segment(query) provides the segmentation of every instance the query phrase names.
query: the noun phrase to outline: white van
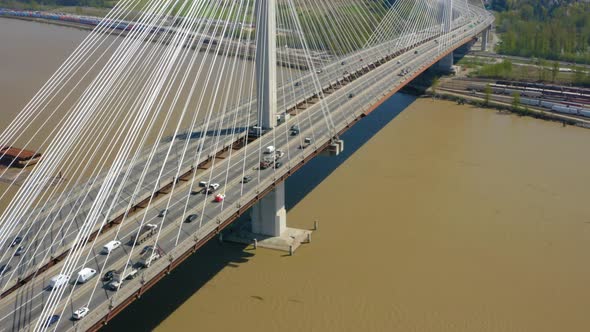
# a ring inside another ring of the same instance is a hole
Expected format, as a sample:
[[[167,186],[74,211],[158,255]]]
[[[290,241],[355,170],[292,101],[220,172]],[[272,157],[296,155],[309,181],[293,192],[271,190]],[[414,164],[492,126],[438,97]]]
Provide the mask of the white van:
[[[62,274],[58,274],[60,275],[55,276],[50,279],[49,286],[50,288],[55,289],[60,287],[68,283],[70,277],[68,275]]]
[[[120,241],[113,240],[104,245],[102,249],[101,253],[106,254],[108,254],[115,249],[118,249],[116,248],[120,247],[121,243]]]
[[[271,145],[272,146],[267,146],[264,153],[269,154],[271,154],[275,152],[275,147]]]
[[[79,283],[84,283],[86,282],[96,275],[96,270],[89,268],[83,268],[82,270],[78,272],[78,276],[76,280]]]

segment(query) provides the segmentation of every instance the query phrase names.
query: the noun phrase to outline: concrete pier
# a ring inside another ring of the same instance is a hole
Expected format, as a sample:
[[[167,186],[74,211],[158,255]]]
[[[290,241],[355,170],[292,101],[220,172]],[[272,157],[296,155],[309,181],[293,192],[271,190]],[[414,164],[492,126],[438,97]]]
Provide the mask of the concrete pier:
[[[440,60],[439,61],[436,66],[437,70],[444,73],[451,73],[453,70],[454,57],[452,52]]]
[[[283,182],[274,187],[276,188],[260,200],[257,204],[253,206],[251,215],[252,223],[252,232],[266,236],[281,236],[287,228],[286,223],[285,194],[285,186]]]
[[[487,51],[487,45],[489,41],[490,27],[489,27],[482,31],[481,46],[481,51]]]

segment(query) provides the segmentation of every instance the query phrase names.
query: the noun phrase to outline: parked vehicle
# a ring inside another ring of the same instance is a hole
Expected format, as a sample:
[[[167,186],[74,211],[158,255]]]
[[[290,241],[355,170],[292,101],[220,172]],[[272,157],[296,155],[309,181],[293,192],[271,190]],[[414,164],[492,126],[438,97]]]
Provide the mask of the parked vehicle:
[[[131,245],[135,245],[140,244],[144,242],[149,238],[155,234],[157,233],[158,225],[152,224],[145,224],[138,233],[133,234],[130,238],[129,242]]]
[[[76,281],[78,283],[84,283],[93,278],[96,274],[96,270],[93,270],[95,269],[84,267],[86,268],[84,268],[78,272],[78,275]]]
[[[10,246],[11,247],[13,247],[21,243],[22,241],[22,237],[18,236],[16,237],[15,237]]]
[[[109,254],[114,250],[120,247],[121,243],[120,241],[114,240],[113,240],[104,245],[101,251],[102,254]]]
[[[59,274],[59,275],[52,277],[49,282],[49,287],[52,289],[56,289],[68,283],[70,276],[68,275],[63,274]]]
[[[89,312],[89,308],[85,307],[81,307],[74,312],[72,318],[75,320],[79,320],[86,316]]]

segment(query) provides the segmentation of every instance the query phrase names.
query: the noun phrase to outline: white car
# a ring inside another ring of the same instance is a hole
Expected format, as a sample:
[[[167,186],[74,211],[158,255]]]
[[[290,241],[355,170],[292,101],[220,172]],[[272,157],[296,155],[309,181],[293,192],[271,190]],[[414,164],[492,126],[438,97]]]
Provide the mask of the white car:
[[[69,275],[62,274],[58,274],[60,275],[55,276],[50,279],[49,287],[52,289],[56,289],[68,283],[69,279],[70,279]]]
[[[89,312],[89,308],[85,307],[81,307],[74,312],[72,318],[75,320],[79,320],[86,316]]]
[[[113,240],[104,245],[101,251],[102,254],[108,254],[112,251],[120,247],[121,246],[121,242],[119,241]]]

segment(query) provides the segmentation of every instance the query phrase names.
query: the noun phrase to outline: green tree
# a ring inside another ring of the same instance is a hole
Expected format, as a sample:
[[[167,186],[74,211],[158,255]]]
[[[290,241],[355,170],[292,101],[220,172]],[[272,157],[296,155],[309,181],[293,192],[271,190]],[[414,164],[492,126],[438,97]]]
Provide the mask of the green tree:
[[[555,62],[554,60],[551,73],[553,83],[554,81],[555,83],[558,74],[559,72],[559,64],[556,60]]]
[[[520,110],[520,93],[518,92],[514,92],[512,95],[513,99],[512,104],[512,110],[516,112],[519,112]]]

